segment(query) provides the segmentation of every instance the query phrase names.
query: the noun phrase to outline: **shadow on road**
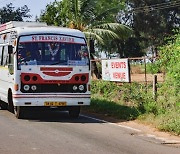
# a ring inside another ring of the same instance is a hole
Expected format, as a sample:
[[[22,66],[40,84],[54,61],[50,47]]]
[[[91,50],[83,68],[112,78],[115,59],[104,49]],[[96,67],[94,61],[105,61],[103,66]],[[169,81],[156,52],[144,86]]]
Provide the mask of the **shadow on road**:
[[[79,118],[72,118],[70,117],[68,112],[66,111],[60,111],[56,109],[44,109],[42,110],[26,111],[25,116],[22,120],[27,120],[35,122],[53,122],[70,123],[103,123],[105,122],[101,121],[91,118],[88,118],[88,116],[84,116],[80,114]]]
[[[106,121],[108,121],[115,123],[124,122],[128,120],[113,118],[115,117],[107,116],[106,114],[90,112],[88,110],[84,109],[82,109],[82,111],[79,117],[80,118],[71,118],[69,115],[68,111],[61,111],[57,109],[34,109],[34,108],[30,110],[26,110],[24,117],[21,119],[19,120],[27,120],[33,122],[52,122],[69,123],[106,123]],[[13,116],[15,115],[7,110],[4,110],[0,108],[0,114],[1,112],[3,116]],[[14,119],[16,119],[15,116]],[[104,119],[102,120],[99,119]]]

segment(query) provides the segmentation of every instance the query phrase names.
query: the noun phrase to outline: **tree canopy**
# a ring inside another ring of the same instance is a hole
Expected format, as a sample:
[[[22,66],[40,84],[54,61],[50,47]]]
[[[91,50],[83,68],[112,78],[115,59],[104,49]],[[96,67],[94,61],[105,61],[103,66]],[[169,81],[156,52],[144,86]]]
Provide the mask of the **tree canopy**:
[[[0,8],[0,22],[1,24],[11,21],[23,21],[23,18],[29,18],[32,16],[29,14],[30,10],[26,5],[25,5],[21,7],[18,7],[16,10],[15,6],[14,8],[12,3],[11,3],[9,4],[7,4],[6,7],[4,7]]]
[[[63,26],[78,29],[84,32],[87,38],[92,38],[99,42],[101,44],[105,44],[106,40],[125,39],[130,36],[131,32],[132,32],[130,28],[129,27],[122,24],[117,23],[116,20],[116,14],[118,13],[119,9],[123,7],[123,2],[122,4],[120,0],[114,0],[110,3],[106,3],[107,0],[98,1],[99,0],[63,0],[59,2],[56,1],[48,5],[47,6],[45,10],[41,15],[40,20],[46,22],[51,25]],[[105,4],[107,5],[102,5]]]
[[[164,44],[164,38],[173,35],[173,31],[174,29],[178,29],[180,24],[180,1],[178,0],[155,0],[157,1],[151,0],[127,0],[126,3],[126,9],[123,11],[119,12],[118,17],[118,22],[131,26],[135,33],[135,38],[138,43],[139,41],[140,48],[141,50],[146,48],[150,46],[152,46],[155,48]]]
[[[62,26],[67,27],[78,29],[84,32],[87,38],[93,38],[98,41],[98,49],[101,50],[111,52],[116,52],[120,53],[120,55],[125,57],[142,56],[148,47],[151,47],[153,51],[159,46],[163,45],[165,37],[173,35],[173,30],[179,28],[180,22],[180,0],[112,0],[67,0],[56,1],[56,0],[52,3],[48,4],[44,11],[41,14],[38,20],[43,21],[50,25]],[[0,22],[3,23],[13,20],[22,21],[26,18],[30,18],[31,17],[29,8],[25,5],[21,7],[15,8],[11,3],[4,7],[0,8]],[[133,35],[131,34],[133,29]]]

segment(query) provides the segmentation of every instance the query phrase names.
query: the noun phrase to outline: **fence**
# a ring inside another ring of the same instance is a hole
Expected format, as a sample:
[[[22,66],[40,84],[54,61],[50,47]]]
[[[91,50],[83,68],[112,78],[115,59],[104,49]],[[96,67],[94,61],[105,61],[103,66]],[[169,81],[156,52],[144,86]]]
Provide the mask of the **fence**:
[[[134,58],[128,58],[128,59],[130,66],[130,76],[131,82],[141,82],[146,83],[146,84],[150,82],[152,83],[154,78],[154,75],[150,73],[147,69],[147,65],[151,64],[149,63],[150,59],[149,59],[146,57],[136,57]],[[92,74],[91,73],[92,79],[101,79],[102,74],[101,61],[104,59],[97,59],[95,60],[91,60]],[[157,73],[157,82],[163,82],[164,80],[164,73]],[[151,61],[155,61],[153,60],[157,57],[154,57],[154,59],[152,58],[151,57]],[[95,63],[96,63],[96,65],[92,64]]]

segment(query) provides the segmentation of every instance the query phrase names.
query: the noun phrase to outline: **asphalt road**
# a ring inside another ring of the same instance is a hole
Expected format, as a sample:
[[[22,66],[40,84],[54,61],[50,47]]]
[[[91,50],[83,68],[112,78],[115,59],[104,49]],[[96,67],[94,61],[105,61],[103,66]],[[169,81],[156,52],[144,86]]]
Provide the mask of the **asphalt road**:
[[[144,136],[138,135],[138,131],[125,128],[119,126],[115,124],[109,123],[93,118],[89,117],[86,115],[81,115],[79,119],[73,119],[69,118],[68,113],[53,110],[49,111],[35,111],[27,115],[26,119],[19,120],[15,118],[13,114],[5,110],[0,110],[0,154],[180,154],[180,148],[172,146],[161,144],[161,141],[151,139]]]

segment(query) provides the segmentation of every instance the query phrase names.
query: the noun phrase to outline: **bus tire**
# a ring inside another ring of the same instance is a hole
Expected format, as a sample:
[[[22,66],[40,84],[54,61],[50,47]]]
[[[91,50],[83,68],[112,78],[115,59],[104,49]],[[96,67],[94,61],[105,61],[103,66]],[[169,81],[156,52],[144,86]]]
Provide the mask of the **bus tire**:
[[[13,113],[14,113],[14,107],[13,103],[12,94],[11,90],[9,90],[8,95],[8,110]]]
[[[14,109],[14,114],[17,119],[23,119],[24,117],[24,107],[20,106],[15,106]]]
[[[80,113],[80,106],[74,106],[70,108],[69,111],[69,116],[72,118],[78,118]]]

